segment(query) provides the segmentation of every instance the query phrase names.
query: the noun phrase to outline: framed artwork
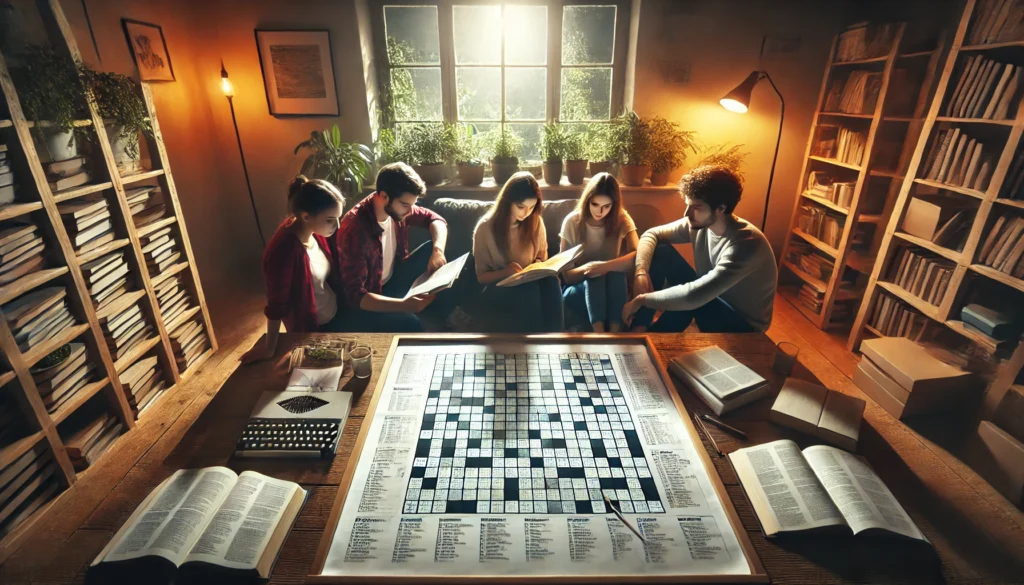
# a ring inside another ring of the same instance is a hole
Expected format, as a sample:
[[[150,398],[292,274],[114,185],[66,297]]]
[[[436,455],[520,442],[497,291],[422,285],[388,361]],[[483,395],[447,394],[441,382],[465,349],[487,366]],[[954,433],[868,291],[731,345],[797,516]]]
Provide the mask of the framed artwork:
[[[313,116],[338,116],[340,112],[334,76],[329,30],[262,30],[256,29],[255,33],[270,115]]]
[[[125,34],[142,81],[175,81],[171,61],[162,30],[159,25],[123,18],[121,20]]]

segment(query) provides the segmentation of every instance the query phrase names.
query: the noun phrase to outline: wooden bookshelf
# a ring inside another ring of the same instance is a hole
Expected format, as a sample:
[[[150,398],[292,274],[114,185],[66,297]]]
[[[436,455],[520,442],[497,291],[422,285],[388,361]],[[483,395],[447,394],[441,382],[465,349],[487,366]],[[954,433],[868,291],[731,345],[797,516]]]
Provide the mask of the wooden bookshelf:
[[[0,99],[4,99],[9,118],[0,119],[0,129],[9,154],[28,163],[16,168],[16,179],[20,186],[19,201],[0,208],[0,221],[30,215],[46,243],[46,265],[0,287],[0,306],[44,286],[64,286],[66,305],[75,321],[22,353],[9,324],[0,312],[0,359],[7,370],[0,375],[0,381],[21,414],[27,434],[0,449],[0,469],[36,448],[49,453],[56,467],[57,497],[82,475],[75,471],[58,427],[96,404],[122,425],[117,441],[131,435],[137,419],[117,374],[145,355],[156,355],[160,374],[168,386],[163,395],[172,394],[183,379],[190,377],[218,348],[176,191],[149,84],[141,83],[139,90],[153,127],[153,136],[144,136],[143,151],[149,154],[151,168],[120,176],[103,121],[92,103],[83,102],[88,116],[74,124],[90,134],[94,144],[93,183],[54,193],[50,188],[31,130],[49,125],[26,120],[8,67],[8,57],[0,53]],[[88,382],[49,412],[29,368],[67,342],[84,343],[88,361],[95,365]],[[98,193],[107,200],[115,240],[82,254],[77,251],[56,205]],[[123,251],[132,287],[98,313],[81,265],[117,250]],[[99,320],[138,305],[143,319],[152,329],[146,339],[115,361]],[[58,0],[41,0],[36,5],[49,38],[43,40],[73,60],[82,60],[75,39]],[[186,371],[179,370],[169,333],[188,318],[201,321],[210,346]],[[150,274],[139,237],[170,225],[181,261],[161,273]],[[160,188],[166,216],[138,230],[126,197],[126,185],[146,183]],[[180,276],[180,286],[189,293],[191,306],[172,323],[164,323],[153,284],[176,274]],[[47,503],[0,539],[0,564],[39,515],[53,502]]]
[[[885,168],[876,161],[876,155],[882,146],[880,135],[892,128],[905,128],[904,143],[913,141],[923,124],[930,90],[934,83],[934,70],[939,62],[941,50],[903,52],[906,24],[899,24],[889,51],[885,56],[842,62],[836,61],[841,34],[835,37],[821,86],[800,176],[800,185],[780,261],[783,277],[792,276],[825,294],[820,312],[801,305],[801,312],[819,328],[836,326],[831,322],[836,303],[854,303],[861,298],[860,288],[874,265],[874,254],[881,245],[881,227],[876,227],[868,250],[856,251],[853,245],[855,229],[866,224],[884,225],[895,204],[897,192],[893,185],[904,178],[910,151],[904,144],[897,168]],[[881,73],[881,85],[873,111],[865,113],[824,112],[832,84],[842,80],[853,70]],[[812,154],[819,127],[822,123],[847,124],[866,134],[861,164],[855,164]],[[889,87],[894,71],[907,65],[906,59],[921,59],[918,69],[923,68],[917,101],[912,106],[914,111],[892,112],[893,98],[889,98]],[[805,205],[824,211],[843,222],[838,244],[834,247],[799,228],[802,209]],[[805,183],[812,170],[826,171],[854,185],[849,207],[845,207],[830,200],[813,194]],[[790,259],[791,248],[798,240],[807,243],[831,260],[834,269],[826,280],[809,275]],[[881,212],[866,209],[868,186],[883,184],[888,195]],[[847,269],[859,274],[855,290],[842,286]]]

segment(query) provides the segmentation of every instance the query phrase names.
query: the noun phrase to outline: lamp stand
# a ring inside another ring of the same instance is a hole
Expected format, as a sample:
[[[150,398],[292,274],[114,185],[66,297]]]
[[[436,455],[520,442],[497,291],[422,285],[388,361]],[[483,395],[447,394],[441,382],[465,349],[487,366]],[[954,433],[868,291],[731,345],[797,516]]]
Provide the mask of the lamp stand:
[[[769,203],[776,164],[780,148],[782,135],[785,109],[785,103],[783,97],[766,71],[762,71],[761,75],[768,80],[780,101],[780,115],[778,135],[770,172],[765,201],[765,206],[761,224],[761,230],[763,234],[765,232],[769,208]]]
[[[258,215],[245,158],[237,121],[235,110],[233,104],[233,96],[226,96],[229,103],[230,110],[239,151],[247,186],[248,193],[258,231],[261,241],[265,247],[266,243]]]

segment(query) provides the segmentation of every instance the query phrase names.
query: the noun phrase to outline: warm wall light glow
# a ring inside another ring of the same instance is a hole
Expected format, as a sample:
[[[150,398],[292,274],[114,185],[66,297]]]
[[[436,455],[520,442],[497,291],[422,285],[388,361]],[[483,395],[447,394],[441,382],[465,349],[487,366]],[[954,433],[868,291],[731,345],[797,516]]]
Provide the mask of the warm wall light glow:
[[[222,62],[221,77],[221,88],[223,92],[226,97],[233,97],[234,93],[233,86],[229,79],[227,72]]]
[[[720,104],[726,109],[732,112],[739,113],[746,113],[748,109],[747,106],[740,102],[732,99],[726,98],[720,99]]]

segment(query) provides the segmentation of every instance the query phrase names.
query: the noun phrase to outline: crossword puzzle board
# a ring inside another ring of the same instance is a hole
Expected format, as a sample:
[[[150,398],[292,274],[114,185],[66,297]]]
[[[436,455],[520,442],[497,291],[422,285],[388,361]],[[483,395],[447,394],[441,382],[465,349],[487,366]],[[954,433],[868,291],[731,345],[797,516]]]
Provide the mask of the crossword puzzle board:
[[[665,513],[645,454],[608,354],[546,354],[449,353],[436,356],[404,506],[403,513],[469,513],[572,514],[607,513],[605,496],[623,513]]]
[[[310,582],[339,583],[368,580],[448,584],[452,577],[501,578],[534,582],[558,582],[568,579],[616,582],[670,581],[768,582],[763,569],[679,397],[675,394],[647,336],[606,338],[547,337],[542,340],[520,337],[488,338],[448,336],[437,338],[395,336],[367,409],[317,555]]]

